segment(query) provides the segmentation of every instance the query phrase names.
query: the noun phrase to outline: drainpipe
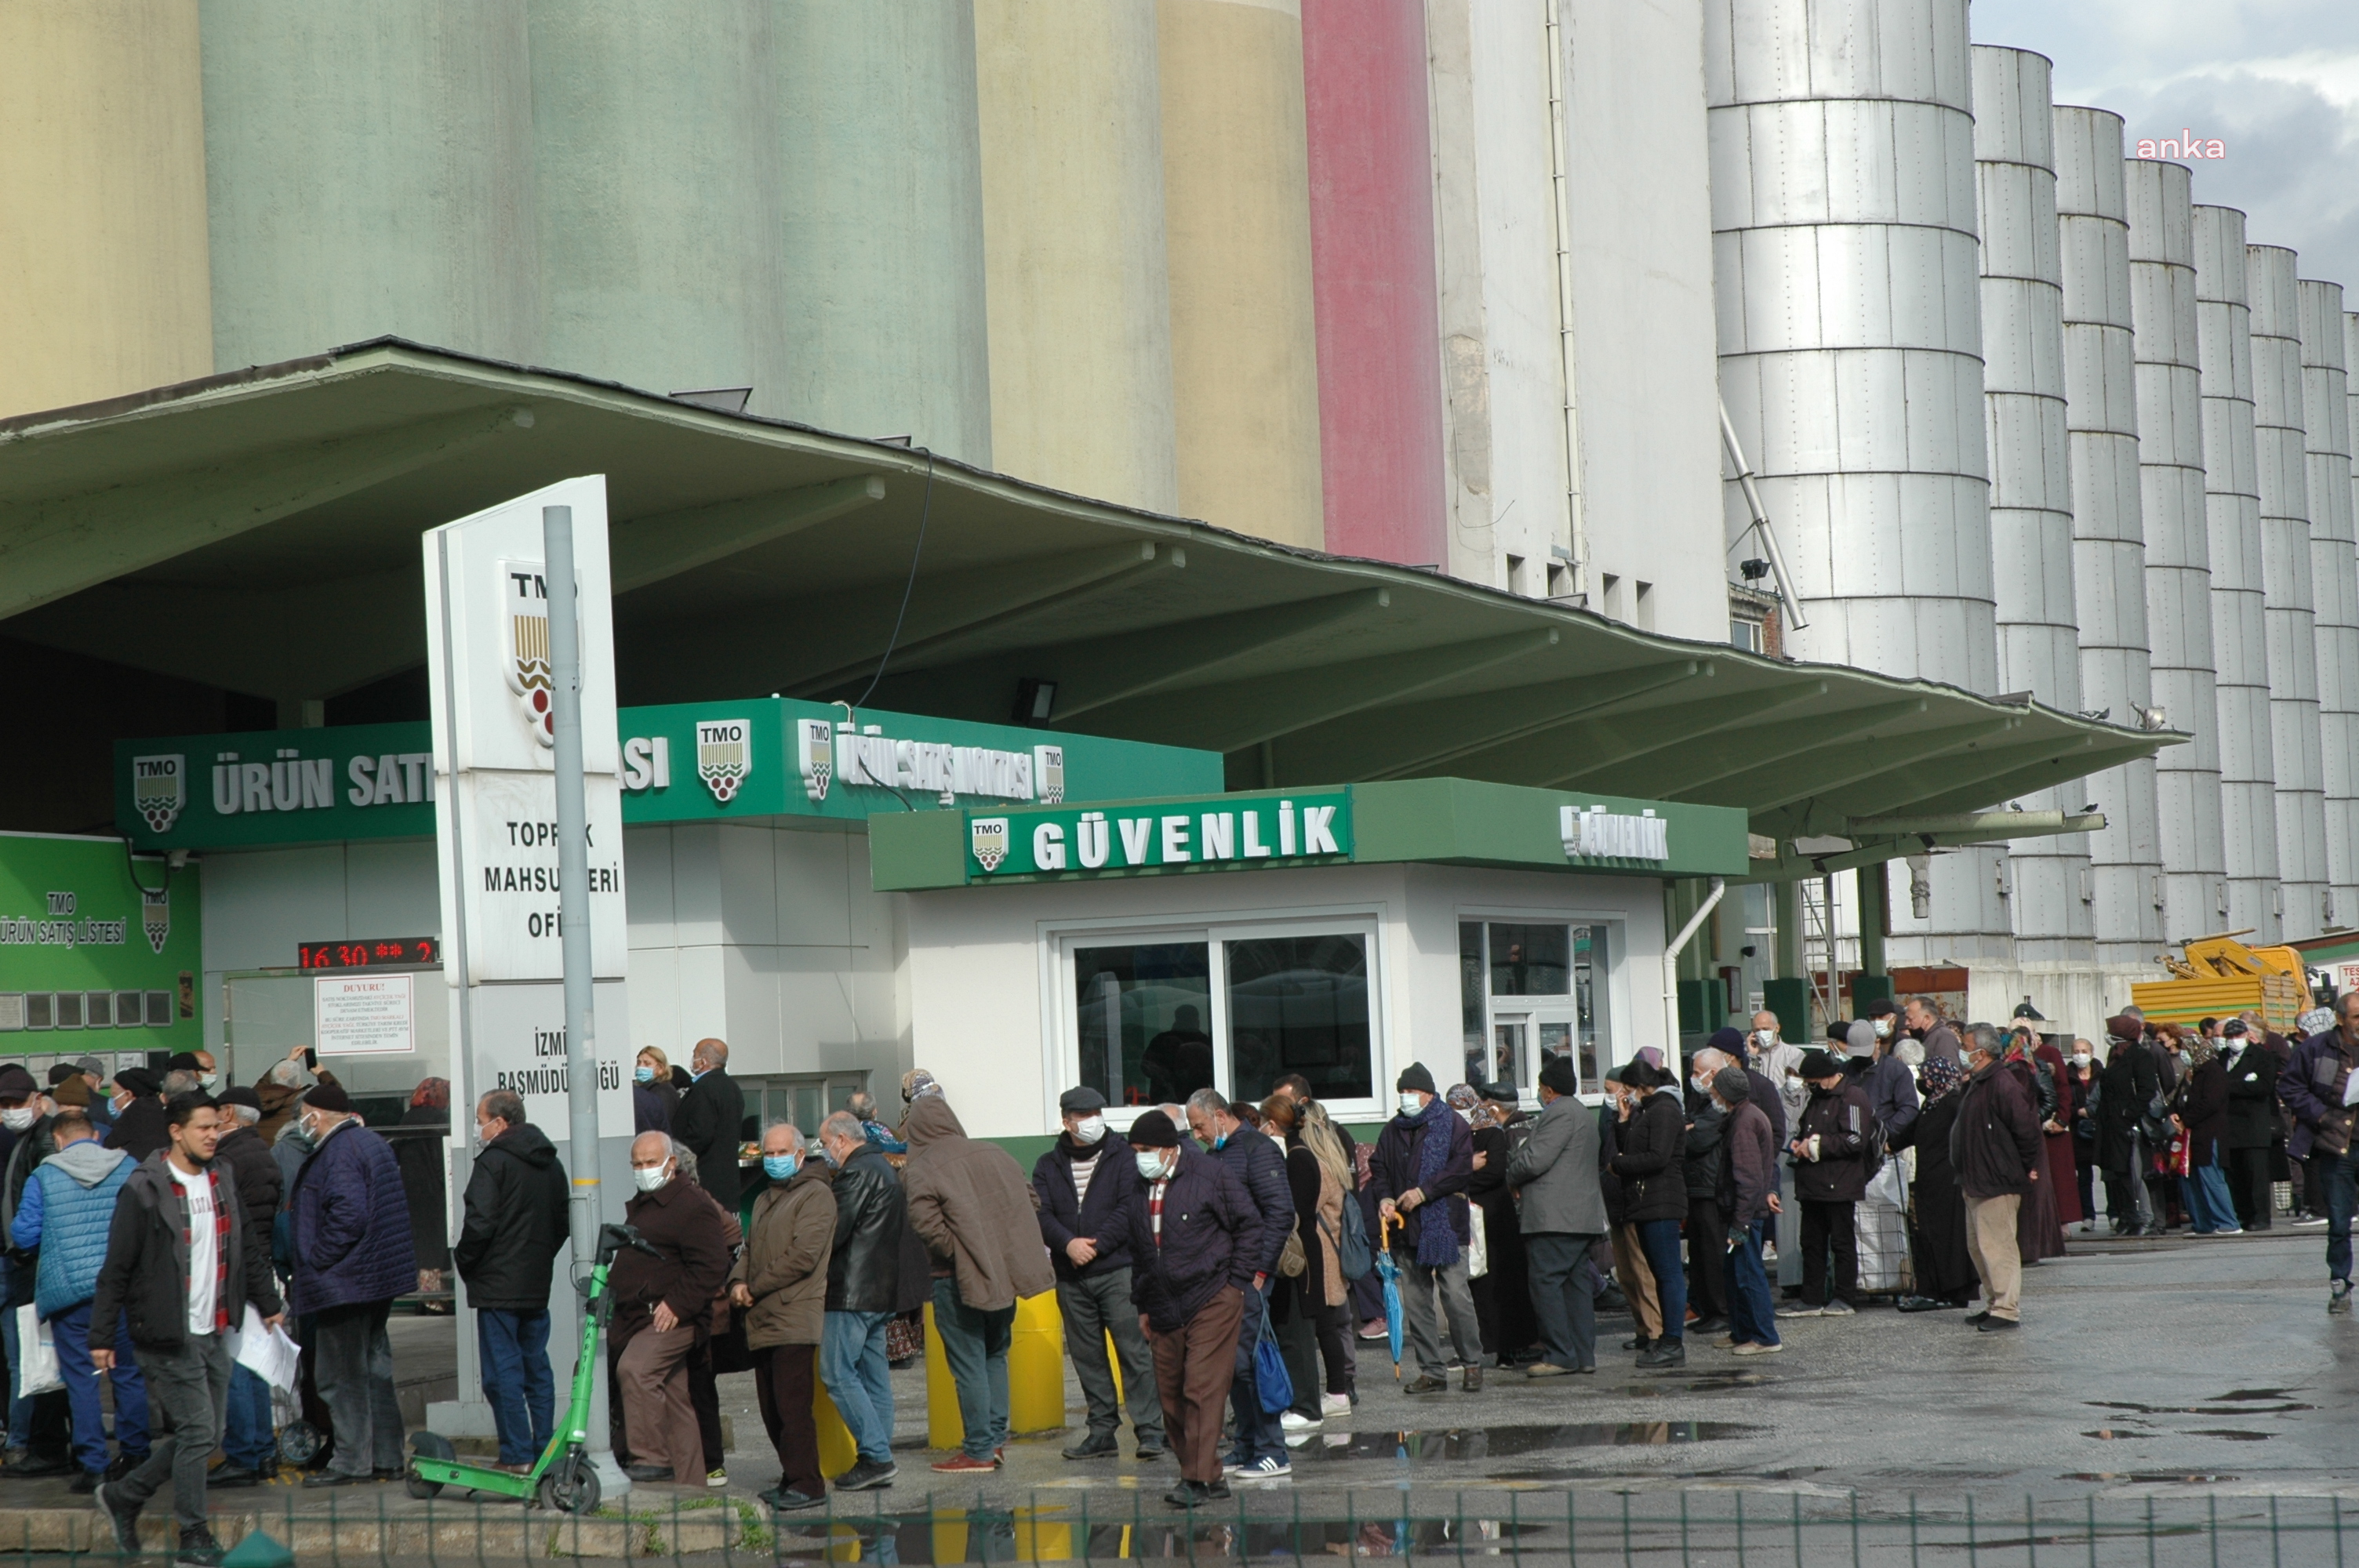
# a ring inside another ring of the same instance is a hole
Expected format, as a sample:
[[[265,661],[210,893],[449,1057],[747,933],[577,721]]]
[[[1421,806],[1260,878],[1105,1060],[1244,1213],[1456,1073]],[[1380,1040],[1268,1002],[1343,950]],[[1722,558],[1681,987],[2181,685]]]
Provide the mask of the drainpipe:
[[[1711,877],[1709,892],[1700,907],[1667,946],[1663,955],[1663,1001],[1666,1027],[1665,1065],[1677,1080],[1681,1072],[1677,1011],[1677,961],[1687,945],[1721,901],[1726,889],[1725,878]]]

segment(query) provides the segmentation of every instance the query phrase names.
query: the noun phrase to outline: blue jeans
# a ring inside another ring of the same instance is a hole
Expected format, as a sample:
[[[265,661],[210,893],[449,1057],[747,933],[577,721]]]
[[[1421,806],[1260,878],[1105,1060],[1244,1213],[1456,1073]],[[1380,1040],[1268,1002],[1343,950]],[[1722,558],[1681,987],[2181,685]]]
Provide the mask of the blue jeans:
[[[277,1450],[269,1386],[252,1369],[239,1365],[233,1369],[223,1451],[229,1463],[267,1475],[276,1470]]]
[[[954,1277],[933,1281],[932,1295],[936,1330],[940,1337],[958,1399],[963,1431],[962,1449],[970,1458],[990,1460],[1006,1442],[1010,1428],[1009,1351],[1015,1306],[986,1312],[969,1307],[962,1301]]]
[[[1641,1222],[1636,1227],[1650,1270],[1654,1273],[1661,1314],[1663,1341],[1683,1341],[1686,1307],[1685,1272],[1680,1255],[1680,1221],[1662,1219]]]
[[[88,1336],[92,1303],[86,1302],[50,1319],[61,1378],[66,1387],[71,1420],[72,1449],[74,1461],[84,1472],[103,1472],[109,1460],[96,1373],[91,1362]],[[125,1455],[145,1456],[148,1451],[147,1394],[129,1338],[126,1316],[117,1318],[116,1367],[111,1373],[114,1396],[116,1441]]]
[[[553,1380],[547,1351],[551,1322],[548,1311],[528,1313],[495,1309],[478,1309],[479,1370],[484,1390],[494,1414],[500,1464],[533,1464],[549,1442],[553,1425]]]
[[[1775,1325],[1774,1303],[1763,1260],[1764,1237],[1770,1221],[1767,1218],[1731,1227],[1725,1264],[1733,1343],[1740,1346],[1748,1342],[1774,1346],[1781,1342]]]
[[[1232,1459],[1247,1466],[1266,1458],[1288,1463],[1280,1415],[1263,1411],[1254,1370],[1254,1354],[1267,1311],[1267,1292],[1249,1289],[1243,1292],[1243,1310],[1231,1390],[1234,1438]]]
[[[2311,1170],[2322,1175],[2329,1222],[2327,1261],[2330,1279],[2349,1281],[2352,1271],[2351,1231],[2355,1201],[2359,1201],[2359,1167],[2354,1167],[2354,1154],[2334,1155],[2321,1150],[2311,1160]]]
[[[861,1461],[890,1466],[894,1411],[885,1340],[886,1325],[895,1314],[886,1312],[828,1311],[824,1314],[820,1360],[821,1379],[854,1441]]]
[[[2236,1230],[2241,1229],[2221,1167],[2217,1163],[2194,1167],[2189,1175],[2180,1178],[2182,1200],[2190,1217],[2191,1227],[2197,1235]]]

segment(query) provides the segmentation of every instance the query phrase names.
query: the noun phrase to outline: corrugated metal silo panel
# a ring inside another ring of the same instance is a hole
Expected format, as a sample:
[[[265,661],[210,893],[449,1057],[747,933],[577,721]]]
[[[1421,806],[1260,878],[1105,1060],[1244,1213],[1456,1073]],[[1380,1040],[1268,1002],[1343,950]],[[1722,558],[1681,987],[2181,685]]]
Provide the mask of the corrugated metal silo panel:
[[[2342,285],[2303,279],[2298,284],[2303,423],[2318,685],[2319,723],[2328,892],[2325,925],[2330,930],[2359,922],[2359,546],[2355,546],[2350,476],[2352,464]]]

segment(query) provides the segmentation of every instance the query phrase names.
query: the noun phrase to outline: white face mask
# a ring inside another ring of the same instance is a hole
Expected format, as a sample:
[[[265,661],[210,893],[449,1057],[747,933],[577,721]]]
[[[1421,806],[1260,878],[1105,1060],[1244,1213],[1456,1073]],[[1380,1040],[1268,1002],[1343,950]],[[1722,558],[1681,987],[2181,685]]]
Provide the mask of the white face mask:
[[[0,1109],[0,1125],[10,1130],[22,1132],[30,1127],[38,1117],[36,1108],[28,1105],[20,1107]]]
[[[1764,1029],[1756,1031],[1755,1037],[1757,1047],[1764,1051],[1773,1048],[1777,1043],[1777,1031],[1770,1029]]]
[[[1135,1152],[1135,1160],[1141,1177],[1150,1183],[1162,1181],[1165,1177],[1161,1150],[1139,1150]]]
[[[1412,1091],[1402,1091],[1397,1097],[1400,1114],[1407,1116],[1416,1116],[1421,1112],[1423,1106],[1419,1095]]]
[[[1892,1025],[1889,1018],[1879,1018],[1874,1022],[1873,1028],[1875,1038],[1882,1040],[1889,1037],[1892,1032]]]
[[[1086,1146],[1100,1143],[1106,1130],[1104,1118],[1096,1114],[1079,1119],[1072,1131],[1073,1138],[1080,1143]]]
[[[200,1085],[209,1095],[218,1090],[221,1079],[218,1071],[202,1075],[200,1079]]]
[[[657,1192],[667,1184],[670,1175],[669,1161],[665,1165],[650,1168],[633,1167],[633,1175],[636,1187],[642,1194]]]

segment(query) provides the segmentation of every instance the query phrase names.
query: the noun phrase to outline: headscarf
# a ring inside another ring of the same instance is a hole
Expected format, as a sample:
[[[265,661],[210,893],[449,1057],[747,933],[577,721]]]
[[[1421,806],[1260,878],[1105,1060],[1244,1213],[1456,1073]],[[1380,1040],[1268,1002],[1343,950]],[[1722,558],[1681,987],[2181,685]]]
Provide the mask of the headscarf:
[[[901,1094],[905,1103],[914,1103],[918,1098],[929,1094],[940,1095],[942,1091],[931,1074],[922,1069],[913,1069],[903,1076],[901,1083]]]
[[[2190,1069],[2200,1068],[2212,1061],[2217,1054],[2217,1042],[2197,1032],[2190,1032],[2183,1037],[2186,1057]]]
[[[1931,1057],[1926,1060],[1919,1071],[1919,1087],[1925,1102],[1930,1104],[1954,1091],[1963,1077],[1963,1069],[1959,1061],[1951,1057]]]
[[[450,1083],[445,1077],[427,1077],[418,1084],[409,1103],[412,1108],[421,1108],[448,1111],[450,1097]]]
[[[1495,1124],[1484,1119],[1487,1110],[1478,1091],[1471,1084],[1460,1083],[1449,1088],[1446,1098],[1451,1107],[1475,1128]]]

